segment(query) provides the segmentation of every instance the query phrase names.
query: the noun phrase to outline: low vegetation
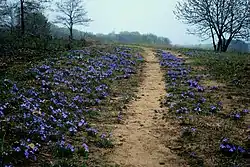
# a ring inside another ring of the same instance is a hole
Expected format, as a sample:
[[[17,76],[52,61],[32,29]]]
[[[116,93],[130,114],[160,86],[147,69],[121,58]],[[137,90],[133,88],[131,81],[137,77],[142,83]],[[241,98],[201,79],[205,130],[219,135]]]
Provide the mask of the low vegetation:
[[[166,37],[160,37],[150,33],[144,34],[124,31],[119,33],[99,34],[89,33],[73,29],[75,25],[87,26],[93,20],[88,17],[83,0],[63,0],[59,3],[53,0],[0,0],[0,157],[0,166],[5,167],[23,166],[66,167],[105,166],[107,161],[103,158],[107,150],[114,147],[112,132],[116,123],[121,123],[127,109],[126,104],[132,100],[141,81],[147,75],[142,76],[143,64],[142,47],[150,47],[154,49],[160,61],[160,65],[165,74],[166,96],[161,104],[165,109],[162,117],[180,129],[180,134],[175,141],[165,144],[192,166],[204,166],[241,167],[249,165],[250,151],[249,135],[250,85],[250,63],[249,46],[250,4],[249,0],[193,0],[179,1],[174,12],[178,19],[191,26],[191,33],[212,41],[209,45],[195,47],[215,50],[188,49],[171,46],[171,41]],[[55,17],[53,21],[49,20],[44,14],[49,10]],[[171,52],[161,49],[165,48]],[[158,109],[153,112],[158,113]]]
[[[248,133],[249,107],[249,90],[250,88],[248,76],[250,72],[249,67],[249,55],[226,54],[216,53],[209,51],[188,50],[187,49],[178,50],[180,54],[176,56],[171,53],[160,50],[157,51],[162,69],[167,73],[165,74],[167,96],[163,105],[169,108],[168,114],[164,117],[169,121],[177,122],[181,129],[180,137],[176,140],[173,147],[179,155],[187,159],[191,166],[247,166],[247,160],[250,156]]]
[[[25,65],[30,68],[24,68],[19,69],[19,66],[12,66],[1,78],[0,96],[1,100],[0,109],[1,124],[0,143],[1,166],[29,165],[37,166],[41,165],[50,166],[83,166],[89,163],[88,157],[92,147],[112,147],[112,142],[110,138],[111,133],[103,125],[105,118],[109,117],[108,123],[113,120],[118,121],[120,112],[123,106],[122,104],[127,102],[131,99],[133,87],[139,82],[138,78],[132,78],[139,72],[138,68],[143,60],[138,52],[139,50],[123,47],[106,47],[99,48],[87,48],[83,50],[73,50],[55,58],[50,58],[40,62]],[[112,100],[115,95],[121,98],[120,101]]]

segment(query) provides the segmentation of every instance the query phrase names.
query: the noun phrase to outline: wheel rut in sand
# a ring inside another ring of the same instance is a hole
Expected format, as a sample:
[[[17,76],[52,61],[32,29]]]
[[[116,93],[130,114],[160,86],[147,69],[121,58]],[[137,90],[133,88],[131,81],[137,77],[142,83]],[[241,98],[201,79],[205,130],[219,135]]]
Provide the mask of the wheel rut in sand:
[[[122,167],[158,167],[167,166],[175,167],[184,166],[178,156],[171,152],[169,148],[166,145],[166,141],[172,139],[178,133],[175,127],[171,126],[166,120],[163,120],[155,115],[161,111],[160,104],[160,99],[166,94],[162,71],[161,71],[159,63],[153,52],[149,49],[145,48],[145,52],[144,57],[146,65],[144,71],[144,79],[139,88],[138,95],[140,98],[131,102],[128,106],[126,113],[128,117],[125,121],[125,123],[117,126],[113,133],[113,137],[115,138],[117,144],[116,145],[113,152],[108,157],[111,162]]]

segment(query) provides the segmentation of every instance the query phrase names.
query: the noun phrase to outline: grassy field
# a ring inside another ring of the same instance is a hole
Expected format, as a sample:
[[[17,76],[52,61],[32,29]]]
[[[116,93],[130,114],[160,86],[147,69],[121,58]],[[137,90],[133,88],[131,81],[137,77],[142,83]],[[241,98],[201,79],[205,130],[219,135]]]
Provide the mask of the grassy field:
[[[103,148],[108,148],[113,147],[111,136],[112,127],[108,127],[107,124],[119,123],[122,117],[125,104],[129,102],[132,98],[137,86],[140,81],[140,69],[142,68],[143,60],[140,54],[141,50],[136,48],[130,48],[122,46],[98,46],[96,47],[89,47],[82,50],[73,50],[57,56],[38,61],[17,63],[1,72],[0,81],[0,118],[1,122],[0,143],[1,148],[0,153],[1,157],[0,162],[1,166],[45,166],[52,167],[61,166],[65,167],[70,166],[93,166],[102,164],[103,160],[98,157],[101,153]]]
[[[123,118],[127,118],[126,114],[127,104],[136,97],[137,89],[143,79],[142,73],[144,66],[143,52],[142,48],[147,46],[129,45],[115,45],[103,45],[65,52],[49,57],[28,62],[16,62],[1,71],[0,78],[0,119],[1,123],[0,142],[0,166],[20,166],[65,167],[106,166],[109,160],[104,159],[105,155],[111,153],[114,146],[112,132],[116,124],[122,123]],[[175,140],[165,144],[178,155],[186,160],[192,166],[214,166],[231,167],[236,166],[243,167],[249,164],[249,151],[250,145],[249,141],[250,79],[250,54],[218,53],[210,51],[189,49],[171,48],[158,49],[163,46],[157,46],[154,50],[160,61],[160,65],[164,73],[166,96],[162,103],[164,110],[163,118],[177,127],[181,133]]]
[[[179,138],[174,142],[173,147],[176,152],[187,160],[191,166],[221,166],[225,167],[240,166],[248,166],[249,164],[249,123],[250,82],[249,78],[250,70],[250,55],[245,54],[227,53],[215,53],[211,51],[207,51],[186,49],[170,49],[173,53],[178,53],[177,56],[161,50],[156,51],[159,57],[162,68],[165,72],[166,90],[167,94],[163,105],[168,107],[168,114],[164,115],[167,121],[171,121],[181,128],[181,133]]]

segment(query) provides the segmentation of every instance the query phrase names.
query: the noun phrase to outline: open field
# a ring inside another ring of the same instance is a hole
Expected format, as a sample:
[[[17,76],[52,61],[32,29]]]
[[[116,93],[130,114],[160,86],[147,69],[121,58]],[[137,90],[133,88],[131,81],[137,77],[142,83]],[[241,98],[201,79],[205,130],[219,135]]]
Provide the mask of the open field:
[[[1,162],[2,166],[40,166],[82,166],[91,165],[95,160],[92,155],[94,149],[97,153],[99,148],[112,147],[111,134],[111,129],[105,125],[114,122],[119,122],[124,104],[128,102],[132,97],[136,86],[140,80],[140,70],[143,61],[138,50],[122,47],[111,47],[88,48],[81,50],[75,50],[59,56],[32,63],[22,64],[17,64],[4,71],[1,76],[1,102],[0,106],[1,126],[0,140],[2,157]]]
[[[1,72],[1,96],[0,111],[1,127],[0,140],[2,157],[1,162],[3,166],[81,167],[88,166],[154,167],[167,166],[219,166],[228,167],[239,166],[243,167],[249,165],[249,138],[250,82],[249,78],[250,70],[250,55],[233,53],[227,54],[215,53],[211,51],[163,48],[153,48],[130,45],[125,46],[117,45],[101,45],[80,50],[74,50],[35,62],[16,63]]]
[[[249,78],[250,70],[250,55],[244,54],[228,54],[214,53],[210,51],[186,50],[173,50],[169,53],[164,51],[158,51],[158,55],[161,61],[162,68],[166,73],[165,78],[167,95],[163,104],[167,109],[165,115],[166,121],[171,121],[181,128],[180,136],[174,142],[166,144],[174,148],[175,152],[179,155],[186,158],[191,166],[249,166],[249,158],[249,108],[250,82]]]
[[[250,167],[250,0],[129,0],[123,1],[109,0],[0,0],[0,167]]]

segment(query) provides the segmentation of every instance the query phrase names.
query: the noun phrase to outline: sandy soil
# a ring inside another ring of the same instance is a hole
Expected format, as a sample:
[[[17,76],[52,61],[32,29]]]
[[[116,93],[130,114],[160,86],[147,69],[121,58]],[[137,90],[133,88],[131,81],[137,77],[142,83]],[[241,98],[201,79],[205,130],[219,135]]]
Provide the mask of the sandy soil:
[[[160,99],[166,95],[163,78],[163,74],[160,68],[158,61],[153,52],[149,49],[145,48],[145,52],[144,57],[146,62],[146,66],[144,72],[144,80],[139,88],[138,94],[139,98],[131,102],[128,106],[126,113],[128,116],[123,124],[117,126],[113,133],[113,136],[115,140],[115,147],[112,153],[109,157],[111,164],[115,164],[121,167],[174,167],[187,166],[185,162],[172,152],[166,142],[172,143],[168,141],[174,140],[175,136],[179,134],[177,127],[162,119],[163,110],[160,106]]]

